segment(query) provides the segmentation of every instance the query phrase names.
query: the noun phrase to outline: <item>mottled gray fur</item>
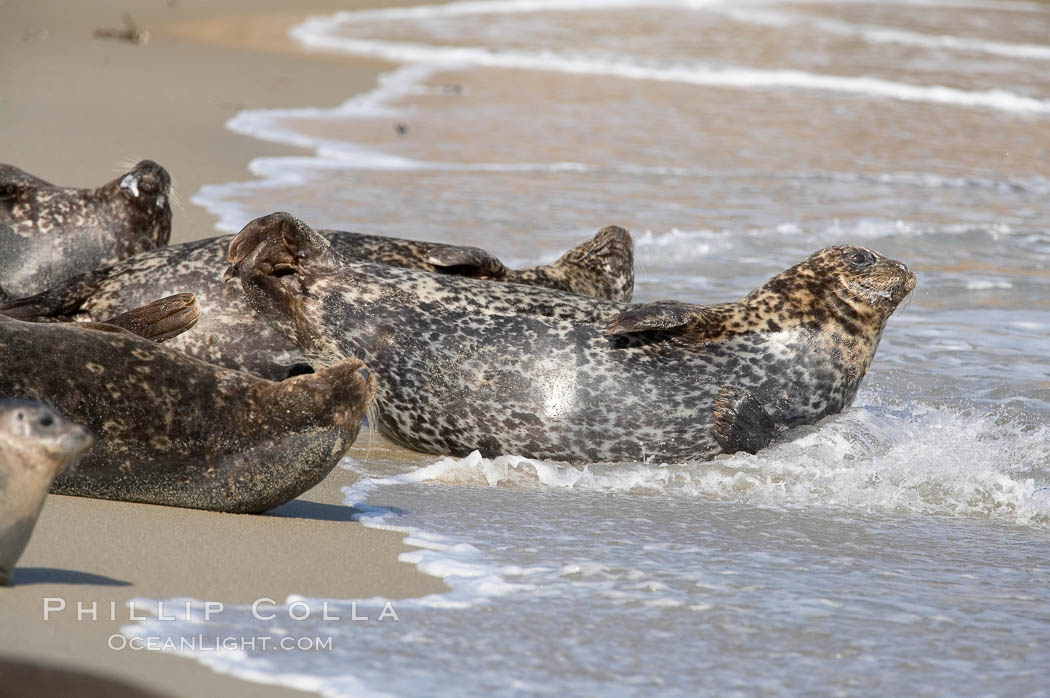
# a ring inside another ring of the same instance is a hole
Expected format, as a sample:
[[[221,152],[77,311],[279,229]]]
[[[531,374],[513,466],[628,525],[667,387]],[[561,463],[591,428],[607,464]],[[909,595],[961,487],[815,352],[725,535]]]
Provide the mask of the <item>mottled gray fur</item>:
[[[238,286],[223,281],[231,235],[175,245],[146,252],[111,267],[83,274],[40,294],[0,306],[0,313],[28,321],[101,321],[164,296],[185,292],[195,293],[201,310],[199,322],[193,331],[168,341],[168,345],[202,360],[276,380],[287,378],[291,367],[305,360],[299,348],[254,316]],[[505,270],[504,279],[529,276],[535,284],[573,280],[580,291],[592,290],[600,278],[605,280],[603,292],[629,297],[633,286],[633,246],[628,232],[608,226],[591,239],[567,252],[557,264],[518,271]],[[337,231],[325,231],[334,249],[347,258],[434,270],[423,260],[433,249],[445,259],[485,253],[481,250]],[[522,290],[517,284],[493,284],[506,287],[492,292],[509,304]],[[468,269],[461,265],[453,270]]]
[[[265,511],[295,497],[325,478],[355,438],[375,388],[374,379],[358,360],[339,363],[310,375],[299,376],[279,383],[208,364],[110,325],[92,328],[60,323],[28,323],[0,316],[0,394],[44,401],[91,430],[98,442],[76,470],[57,479],[51,490],[57,493],[242,513]]]
[[[544,289],[517,289],[384,266],[346,262],[332,252],[325,239],[288,214],[278,213],[252,221],[234,240],[229,251],[251,305],[319,363],[353,355],[367,361],[380,378],[374,409],[380,431],[405,447],[430,453],[464,455],[476,449],[486,456],[511,454],[576,462],[642,461],[681,462],[709,459],[721,452],[762,447],[774,433],[755,439],[719,438],[713,428],[719,391],[728,386],[748,400],[731,403],[722,395],[721,419],[735,420],[733,408],[765,411],[778,430],[814,422],[849,406],[872,359],[887,318],[914,285],[914,276],[901,265],[862,248],[840,247],[820,251],[737,302],[705,306],[668,301],[639,305],[592,300]]]
[[[96,189],[78,189],[55,186],[10,165],[0,164],[0,262],[0,299],[15,298],[37,293],[85,271],[113,264],[132,255],[167,244],[171,230],[170,177],[164,169],[152,161],[141,161],[130,171]]]

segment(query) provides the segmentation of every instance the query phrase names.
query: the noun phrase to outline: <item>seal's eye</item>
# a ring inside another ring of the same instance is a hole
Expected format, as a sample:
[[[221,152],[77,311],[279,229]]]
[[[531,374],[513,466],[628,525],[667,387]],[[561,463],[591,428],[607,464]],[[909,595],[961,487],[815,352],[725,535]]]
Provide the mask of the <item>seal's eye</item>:
[[[863,249],[853,249],[845,254],[847,261],[856,269],[863,269],[874,265],[876,261],[875,257],[870,251]]]

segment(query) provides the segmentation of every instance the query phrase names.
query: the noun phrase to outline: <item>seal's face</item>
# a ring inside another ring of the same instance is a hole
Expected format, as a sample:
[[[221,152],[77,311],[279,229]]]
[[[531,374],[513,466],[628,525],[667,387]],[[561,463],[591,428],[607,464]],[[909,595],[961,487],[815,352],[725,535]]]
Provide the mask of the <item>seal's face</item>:
[[[839,283],[836,289],[839,298],[859,312],[874,309],[884,319],[889,317],[901,302],[916,287],[916,278],[903,263],[887,258],[869,249],[855,246],[842,246],[828,249],[828,264],[836,269]]]
[[[156,245],[167,244],[170,233],[171,216],[170,199],[171,179],[166,170],[155,162],[148,160],[140,161],[131,171],[117,179],[117,191],[119,196],[149,221],[155,221],[150,233]]]
[[[145,160],[140,162],[129,172],[120,179],[119,189],[124,198],[147,211],[149,208],[162,209],[167,206],[171,183],[170,176],[163,167],[150,160]]]
[[[30,400],[7,399],[0,402],[0,445],[6,453],[19,455],[26,467],[40,467],[43,463],[54,470],[48,474],[53,477],[63,472],[81,456],[93,443],[92,437],[84,427],[70,422],[58,415],[53,409],[42,403]]]
[[[555,263],[554,267],[568,270],[583,277],[572,290],[577,293],[613,300],[630,301],[634,287],[634,249],[633,240],[629,232],[619,226],[606,226],[597,233],[593,239],[568,251]]]
[[[883,322],[890,316],[904,298],[915,288],[916,278],[903,263],[887,258],[872,250],[856,246],[836,246],[821,250],[800,264],[776,278],[771,283],[781,282],[784,292],[797,295],[803,293],[830,306],[848,310],[860,317],[877,318]]]

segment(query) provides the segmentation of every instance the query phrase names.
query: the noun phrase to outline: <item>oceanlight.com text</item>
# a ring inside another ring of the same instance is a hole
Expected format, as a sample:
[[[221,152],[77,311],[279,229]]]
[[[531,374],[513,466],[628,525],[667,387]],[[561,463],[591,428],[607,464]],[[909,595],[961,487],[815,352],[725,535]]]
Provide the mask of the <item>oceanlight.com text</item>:
[[[286,651],[331,651],[333,647],[333,637],[251,636],[219,636],[202,634],[173,638],[126,636],[119,634],[109,636],[108,645],[111,650],[194,652],[224,651],[261,652]]]

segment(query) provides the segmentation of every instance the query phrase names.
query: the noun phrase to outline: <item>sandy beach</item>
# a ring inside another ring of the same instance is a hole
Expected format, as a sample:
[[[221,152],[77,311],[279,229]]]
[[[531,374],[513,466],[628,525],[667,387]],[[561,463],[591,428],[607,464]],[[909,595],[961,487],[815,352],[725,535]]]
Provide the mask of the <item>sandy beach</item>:
[[[354,93],[372,87],[382,64],[301,50],[285,36],[289,26],[310,14],[331,12],[353,4],[321,0],[304,7],[290,2],[175,0],[135,3],[105,0],[71,3],[54,0],[0,0],[0,142],[0,159],[66,186],[96,186],[114,177],[126,163],[152,158],[171,171],[182,207],[174,209],[173,243],[213,235],[215,218],[187,201],[202,185],[251,178],[246,166],[254,156],[294,153],[293,149],[238,136],[224,129],[223,123],[243,108],[338,104]],[[106,640],[127,623],[127,599],[186,597],[237,604],[265,597],[283,601],[288,594],[346,598],[381,596],[397,599],[441,591],[444,585],[396,559],[406,548],[397,534],[366,529],[350,520],[352,510],[342,506],[341,487],[352,484],[353,474],[338,468],[323,484],[268,516],[237,516],[51,495],[14,577],[14,586],[0,591],[0,657],[47,663],[113,677],[168,695],[302,695],[295,691],[247,683],[214,673],[192,661],[157,652],[111,651]],[[123,29],[125,12],[150,36],[145,44],[92,37],[95,28]],[[44,598],[63,598],[68,610],[43,621]],[[77,620],[76,603],[99,608],[98,620]],[[117,619],[110,619],[110,602],[116,603]]]
[[[356,93],[374,87],[376,75],[390,65],[302,49],[286,35],[289,28],[306,17],[361,6],[381,6],[395,3],[322,0],[301,5],[287,1],[205,0],[156,0],[145,3],[99,0],[80,2],[9,0],[0,4],[0,64],[6,67],[0,85],[0,151],[2,159],[56,184],[81,187],[97,186],[115,177],[126,165],[148,157],[165,166],[173,176],[176,198],[184,204],[174,214],[172,243],[214,235],[215,218],[187,201],[204,185],[251,178],[246,167],[252,158],[265,155],[299,154],[303,151],[233,134],[223,127],[226,121],[245,108],[337,105]],[[145,44],[93,37],[95,29],[123,30],[125,13],[150,36]]]

